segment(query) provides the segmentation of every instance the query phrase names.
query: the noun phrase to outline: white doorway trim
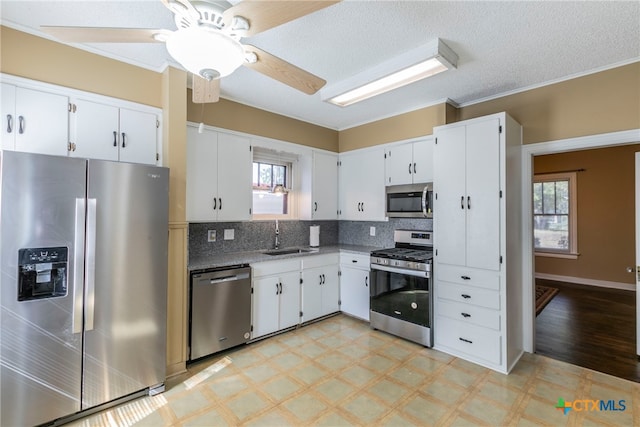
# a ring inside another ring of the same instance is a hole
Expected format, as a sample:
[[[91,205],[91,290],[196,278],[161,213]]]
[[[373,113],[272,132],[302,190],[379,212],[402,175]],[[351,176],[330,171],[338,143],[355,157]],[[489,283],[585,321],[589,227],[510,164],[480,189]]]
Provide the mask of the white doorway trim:
[[[523,297],[523,346],[525,351],[533,353],[535,349],[535,323],[534,300],[535,291],[534,286],[534,276],[535,272],[533,250],[532,190],[533,164],[533,156],[547,154],[551,154],[581,150],[639,143],[640,139],[640,129],[614,132],[532,144],[526,144],[522,146],[522,206],[523,220],[522,240]]]
[[[636,239],[635,246],[636,250],[635,259],[636,263],[634,266],[634,273],[636,281],[636,354],[640,357],[640,291],[637,290],[640,289],[640,152],[635,152],[635,218],[636,222],[635,239]]]

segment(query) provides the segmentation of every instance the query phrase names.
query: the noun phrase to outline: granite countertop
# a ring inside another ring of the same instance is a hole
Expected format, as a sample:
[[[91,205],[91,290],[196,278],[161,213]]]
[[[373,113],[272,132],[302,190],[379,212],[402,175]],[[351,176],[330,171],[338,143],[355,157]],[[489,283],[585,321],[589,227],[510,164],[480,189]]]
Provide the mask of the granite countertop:
[[[255,251],[240,252],[230,253],[224,253],[214,256],[189,259],[188,268],[189,272],[197,270],[222,267],[243,264],[250,264],[258,262],[286,259],[332,253],[343,252],[369,255],[372,250],[381,249],[377,247],[354,245],[332,245],[313,249],[309,252],[287,254],[281,255],[270,255],[263,253],[270,249]],[[285,250],[290,248],[281,248]],[[303,249],[311,249],[309,248],[300,248]]]

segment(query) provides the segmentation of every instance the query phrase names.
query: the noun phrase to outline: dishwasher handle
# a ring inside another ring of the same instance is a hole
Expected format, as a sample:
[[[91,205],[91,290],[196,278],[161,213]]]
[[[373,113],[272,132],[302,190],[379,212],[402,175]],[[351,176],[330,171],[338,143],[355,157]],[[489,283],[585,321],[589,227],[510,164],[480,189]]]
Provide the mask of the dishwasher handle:
[[[222,277],[218,278],[204,279],[209,281],[209,284],[215,284],[234,281],[248,279],[249,277],[249,273],[242,273],[244,274],[239,274],[230,276]]]

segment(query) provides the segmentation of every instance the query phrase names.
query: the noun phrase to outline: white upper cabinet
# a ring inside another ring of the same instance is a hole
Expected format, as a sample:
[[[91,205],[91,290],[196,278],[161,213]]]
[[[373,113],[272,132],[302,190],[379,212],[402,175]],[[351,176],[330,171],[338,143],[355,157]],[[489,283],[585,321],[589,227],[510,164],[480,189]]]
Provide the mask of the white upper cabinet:
[[[124,108],[120,108],[120,148],[119,161],[133,163],[156,164],[156,159],[159,158],[157,143],[157,130],[159,126],[159,122],[157,116],[152,113]]]
[[[433,181],[433,151],[434,139],[430,137],[411,142],[387,145],[385,149],[385,185],[399,185],[425,183]]]
[[[252,192],[252,160],[250,139],[245,137],[206,129],[200,134],[195,126],[187,126],[187,200],[186,215],[188,221],[251,220]]]
[[[312,193],[311,219],[319,220],[328,220],[337,218],[338,204],[338,155],[329,153],[313,151],[313,162]]]
[[[2,149],[54,155],[149,164],[160,164],[161,139],[160,134],[161,109],[104,96],[12,76],[2,75],[2,101],[1,105],[2,127]]]
[[[384,150],[380,148],[374,148],[345,153],[340,155],[339,178],[339,219],[347,220],[380,221],[386,220],[385,213],[384,155]]]
[[[19,151],[55,155],[66,155],[69,136],[69,98],[63,95],[2,83],[2,113],[2,148]]]
[[[81,98],[72,99],[70,147],[68,156],[154,165],[158,164],[159,152],[158,142],[159,126],[159,116],[153,112],[120,107],[116,104],[97,101]]]
[[[448,264],[494,270],[500,270],[500,135],[498,131],[500,124],[498,119],[471,123],[467,126],[446,127],[439,130],[437,135],[435,175],[435,193],[437,194],[434,211],[437,218],[438,236],[442,237],[438,243],[438,262]]]

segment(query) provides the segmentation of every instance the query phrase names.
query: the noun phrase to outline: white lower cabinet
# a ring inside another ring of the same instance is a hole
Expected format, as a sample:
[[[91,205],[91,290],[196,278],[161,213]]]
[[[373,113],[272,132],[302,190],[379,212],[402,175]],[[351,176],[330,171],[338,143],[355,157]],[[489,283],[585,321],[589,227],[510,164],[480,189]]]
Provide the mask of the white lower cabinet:
[[[300,258],[275,261],[270,261],[252,264],[252,339],[279,331],[296,325],[300,323],[300,269],[301,265]]]
[[[370,300],[369,283],[370,259],[369,255],[342,253],[340,256],[340,309],[344,313],[369,321],[369,304]]]
[[[303,257],[302,262],[303,267],[302,274],[302,321],[305,322],[339,311],[339,300],[340,296],[338,270],[339,254],[331,254]]]

